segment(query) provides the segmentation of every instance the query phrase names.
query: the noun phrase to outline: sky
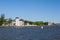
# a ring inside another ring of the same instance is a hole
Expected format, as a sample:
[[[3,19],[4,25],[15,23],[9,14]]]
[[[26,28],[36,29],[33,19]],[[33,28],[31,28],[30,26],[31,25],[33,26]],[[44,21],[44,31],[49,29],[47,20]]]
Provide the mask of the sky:
[[[26,20],[33,21],[40,21],[49,22],[60,23],[60,0],[0,0],[0,15],[3,14],[5,14],[5,18],[10,18],[15,19],[13,18],[18,17]]]

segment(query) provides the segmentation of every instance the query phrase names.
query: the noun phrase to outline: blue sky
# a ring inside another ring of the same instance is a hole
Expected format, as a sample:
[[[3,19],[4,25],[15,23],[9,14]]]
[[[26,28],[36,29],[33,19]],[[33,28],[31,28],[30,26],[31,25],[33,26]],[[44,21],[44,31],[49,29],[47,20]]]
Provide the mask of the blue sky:
[[[27,20],[34,21],[38,21],[51,22],[60,23],[60,0],[0,0],[0,14],[3,13],[4,13],[6,18],[10,18],[14,19],[15,17],[19,17],[24,19]]]

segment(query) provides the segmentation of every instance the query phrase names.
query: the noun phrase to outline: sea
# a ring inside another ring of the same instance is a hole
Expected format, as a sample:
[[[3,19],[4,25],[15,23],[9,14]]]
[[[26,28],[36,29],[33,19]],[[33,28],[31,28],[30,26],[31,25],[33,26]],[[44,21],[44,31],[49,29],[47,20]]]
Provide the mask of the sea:
[[[0,28],[0,40],[60,40],[60,26],[43,26],[43,28],[40,27],[42,26],[30,26],[26,27],[10,27]]]

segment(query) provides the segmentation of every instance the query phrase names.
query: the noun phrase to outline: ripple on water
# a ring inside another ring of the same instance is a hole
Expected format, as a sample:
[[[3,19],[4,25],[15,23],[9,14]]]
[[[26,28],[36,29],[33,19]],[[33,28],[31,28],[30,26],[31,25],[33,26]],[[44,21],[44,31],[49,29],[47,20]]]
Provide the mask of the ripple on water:
[[[11,27],[4,28],[0,28],[0,40],[60,40],[60,27],[56,26],[58,27],[53,27],[55,26],[51,27],[45,26],[44,27],[42,30],[41,27],[23,27],[19,28]]]

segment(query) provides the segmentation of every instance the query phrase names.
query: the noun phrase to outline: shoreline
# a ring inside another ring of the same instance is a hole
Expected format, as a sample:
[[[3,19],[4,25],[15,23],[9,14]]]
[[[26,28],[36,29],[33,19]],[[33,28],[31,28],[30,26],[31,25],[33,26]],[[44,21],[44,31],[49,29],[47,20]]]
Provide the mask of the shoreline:
[[[28,27],[42,27],[40,26],[0,26],[0,28],[4,28],[11,27],[19,28]],[[58,25],[41,25],[44,26],[49,26],[47,27],[56,26],[60,26]]]

